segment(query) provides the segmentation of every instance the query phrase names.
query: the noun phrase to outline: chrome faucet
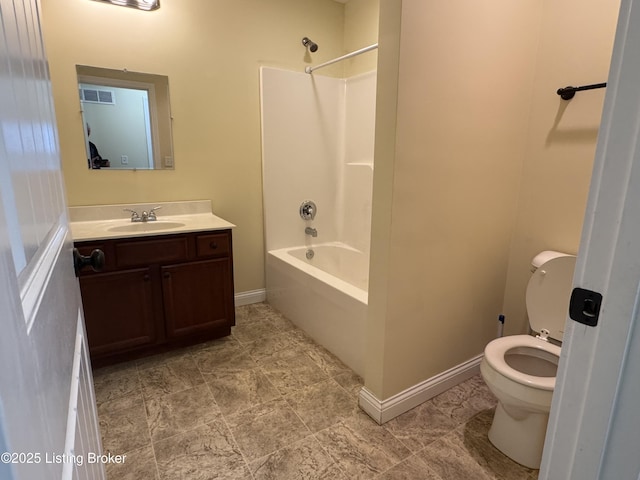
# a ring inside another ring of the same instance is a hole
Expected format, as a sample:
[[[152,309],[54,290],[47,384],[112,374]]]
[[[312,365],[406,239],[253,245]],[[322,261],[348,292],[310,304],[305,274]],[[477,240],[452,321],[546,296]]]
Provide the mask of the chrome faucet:
[[[305,234],[308,235],[309,235],[315,238],[318,234],[316,228],[308,227],[306,227],[305,230]]]
[[[156,221],[157,219],[155,211],[161,208],[161,206],[157,206],[149,210],[149,212],[145,211],[139,214],[134,210],[126,208],[122,210],[126,211],[131,212],[131,222],[141,222]]]
[[[152,221],[156,221],[157,219],[155,212],[157,210],[161,208],[161,206],[156,206],[158,207],[151,208],[149,212],[143,211],[141,215],[141,221],[143,222]]]
[[[131,212],[131,222],[141,222],[142,220],[138,213],[134,210],[126,208],[122,210],[125,211]]]

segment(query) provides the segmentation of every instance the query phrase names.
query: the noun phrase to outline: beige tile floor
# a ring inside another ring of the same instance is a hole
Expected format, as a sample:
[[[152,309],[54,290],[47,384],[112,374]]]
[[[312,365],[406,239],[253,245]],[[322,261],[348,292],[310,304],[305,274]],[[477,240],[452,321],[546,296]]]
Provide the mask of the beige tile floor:
[[[387,423],[381,427],[358,409],[356,396],[363,381],[330,353],[316,344],[290,322],[266,304],[255,304],[237,308],[237,324],[230,337],[162,355],[96,370],[94,379],[104,450],[117,454],[127,454],[125,464],[108,464],[108,479],[198,480],[211,479],[331,479],[530,480],[537,478],[537,472],[516,464],[496,450],[486,439],[496,402],[478,375]]]

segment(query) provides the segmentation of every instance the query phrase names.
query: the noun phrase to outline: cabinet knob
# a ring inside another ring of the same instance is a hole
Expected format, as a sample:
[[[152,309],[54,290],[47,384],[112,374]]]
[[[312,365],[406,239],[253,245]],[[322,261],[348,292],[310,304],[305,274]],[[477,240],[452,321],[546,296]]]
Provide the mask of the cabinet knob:
[[[73,261],[75,273],[76,277],[78,277],[80,271],[83,267],[88,265],[91,266],[94,271],[98,272],[103,270],[105,262],[105,256],[102,250],[98,249],[94,249],[89,256],[85,256],[81,255],[78,249],[74,247],[73,252]]]
[[[209,243],[211,249],[217,249],[218,245],[217,246],[217,242],[213,241],[211,243],[210,241],[210,245]]]
[[[164,278],[169,278],[171,277],[171,273],[169,272],[164,272],[163,275]]]
[[[143,276],[143,280],[145,281],[149,281],[150,279],[150,275],[146,274]]]

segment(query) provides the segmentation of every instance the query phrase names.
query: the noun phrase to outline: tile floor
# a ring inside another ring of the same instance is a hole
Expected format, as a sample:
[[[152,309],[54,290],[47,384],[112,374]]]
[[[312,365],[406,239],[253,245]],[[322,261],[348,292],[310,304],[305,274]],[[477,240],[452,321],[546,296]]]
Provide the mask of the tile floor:
[[[494,448],[486,438],[496,402],[478,375],[380,427],[357,407],[357,394],[363,381],[330,353],[316,344],[285,318],[266,304],[254,304],[237,308],[237,324],[230,337],[166,354],[96,370],[94,380],[104,451],[127,455],[125,464],[108,464],[108,479],[163,480],[245,479],[265,480],[308,479],[338,480],[365,479],[485,480],[534,480],[538,473],[514,463]]]

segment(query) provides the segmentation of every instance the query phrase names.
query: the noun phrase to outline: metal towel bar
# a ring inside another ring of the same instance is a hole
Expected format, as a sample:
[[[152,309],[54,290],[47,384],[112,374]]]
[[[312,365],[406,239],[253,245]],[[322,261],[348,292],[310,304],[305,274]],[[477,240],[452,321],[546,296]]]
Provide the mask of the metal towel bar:
[[[572,99],[575,95],[575,93],[579,91],[590,90],[594,89],[605,88],[607,84],[606,83],[601,83],[582,86],[577,87],[569,86],[563,88],[559,88],[556,93],[564,100],[568,100]]]

